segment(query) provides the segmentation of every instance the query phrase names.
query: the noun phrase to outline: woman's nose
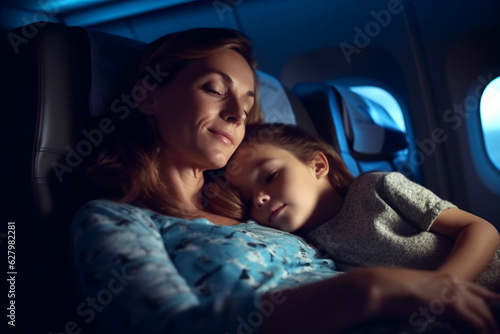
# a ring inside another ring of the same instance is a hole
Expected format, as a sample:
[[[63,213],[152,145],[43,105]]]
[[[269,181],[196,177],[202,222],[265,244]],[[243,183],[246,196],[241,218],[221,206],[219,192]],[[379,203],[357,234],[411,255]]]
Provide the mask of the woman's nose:
[[[243,104],[238,102],[236,98],[232,99],[226,104],[221,116],[225,121],[238,124],[243,123],[246,117],[246,113]]]
[[[270,196],[264,193],[260,192],[255,196],[254,201],[255,206],[258,208],[262,207],[268,200],[269,202]]]

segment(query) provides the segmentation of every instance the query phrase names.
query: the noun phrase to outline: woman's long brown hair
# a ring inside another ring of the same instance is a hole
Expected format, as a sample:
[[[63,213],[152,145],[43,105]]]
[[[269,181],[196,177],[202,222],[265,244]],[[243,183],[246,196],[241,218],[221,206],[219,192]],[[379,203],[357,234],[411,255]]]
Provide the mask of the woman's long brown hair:
[[[185,218],[194,218],[196,214],[181,204],[177,197],[161,179],[160,164],[162,153],[162,146],[152,117],[144,114],[135,108],[133,110],[123,119],[117,121],[114,139],[99,154],[95,163],[88,169],[87,174],[91,181],[99,186],[102,195],[119,202],[137,204],[163,214]],[[175,79],[176,72],[191,61],[208,57],[229,49],[234,50],[243,56],[253,70],[256,87],[254,91],[258,94],[257,79],[255,71],[256,66],[250,41],[246,36],[235,30],[223,28],[196,28],[164,36],[149,44],[144,50],[131,84],[127,91],[132,93],[141,91],[141,85],[151,87],[155,85],[163,85]],[[210,186],[204,188],[203,206],[212,212],[234,218],[233,210],[238,208],[226,205],[230,202],[224,193],[207,196]],[[256,101],[247,118],[247,124],[262,122],[263,116],[257,96]],[[161,77],[154,78],[153,73],[161,73]],[[220,200],[223,204],[217,204]]]

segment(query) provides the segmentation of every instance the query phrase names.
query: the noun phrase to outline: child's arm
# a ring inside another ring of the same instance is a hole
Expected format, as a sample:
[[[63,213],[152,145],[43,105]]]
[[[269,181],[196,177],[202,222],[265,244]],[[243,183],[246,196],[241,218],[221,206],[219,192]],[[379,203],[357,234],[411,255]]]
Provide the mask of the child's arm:
[[[451,208],[441,212],[432,225],[431,230],[455,239],[455,243],[449,255],[445,261],[438,269],[438,271],[451,273],[463,279],[472,281],[481,273],[490,262],[494,254],[500,246],[500,236],[497,230],[492,224],[481,218],[465,211],[455,208]]]

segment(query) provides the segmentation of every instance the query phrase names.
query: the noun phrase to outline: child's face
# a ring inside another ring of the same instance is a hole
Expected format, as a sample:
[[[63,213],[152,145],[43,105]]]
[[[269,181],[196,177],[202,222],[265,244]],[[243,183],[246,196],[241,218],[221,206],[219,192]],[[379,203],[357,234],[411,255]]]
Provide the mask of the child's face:
[[[233,166],[231,170],[236,171],[230,174],[230,182],[239,192],[243,200],[248,203],[250,218],[261,224],[289,232],[299,232],[314,221],[316,208],[320,197],[321,186],[314,162],[307,164],[297,159],[293,154],[288,151],[269,144],[247,144],[238,150],[232,159]]]

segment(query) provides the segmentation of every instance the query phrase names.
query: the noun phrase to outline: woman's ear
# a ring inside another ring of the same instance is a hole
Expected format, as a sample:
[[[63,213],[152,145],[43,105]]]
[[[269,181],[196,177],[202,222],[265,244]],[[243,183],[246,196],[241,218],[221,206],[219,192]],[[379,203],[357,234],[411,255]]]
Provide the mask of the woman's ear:
[[[154,106],[154,100],[152,94],[152,90],[143,89],[145,90],[140,90],[142,91],[144,95],[135,97],[135,102],[137,106],[137,107],[143,114],[150,115],[154,115],[155,113],[153,106]],[[137,82],[136,80],[136,85],[133,87],[141,87],[142,83],[138,80]]]
[[[310,162],[310,164],[318,180],[324,176],[327,176],[329,171],[329,165],[328,160],[324,153],[318,151],[314,154],[313,158]]]

